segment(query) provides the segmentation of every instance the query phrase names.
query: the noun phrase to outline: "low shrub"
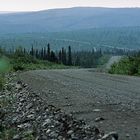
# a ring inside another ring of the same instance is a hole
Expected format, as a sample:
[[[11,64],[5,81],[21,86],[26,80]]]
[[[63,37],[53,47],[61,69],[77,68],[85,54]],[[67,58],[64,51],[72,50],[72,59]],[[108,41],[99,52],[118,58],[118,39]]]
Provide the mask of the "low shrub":
[[[109,73],[114,74],[119,74],[134,75],[140,75],[140,57],[138,56],[134,56],[132,57],[126,57],[121,59],[118,63],[114,63],[111,67],[111,70],[110,68]]]
[[[13,65],[13,70],[16,71],[21,71],[25,70],[25,67],[21,64],[18,63]]]

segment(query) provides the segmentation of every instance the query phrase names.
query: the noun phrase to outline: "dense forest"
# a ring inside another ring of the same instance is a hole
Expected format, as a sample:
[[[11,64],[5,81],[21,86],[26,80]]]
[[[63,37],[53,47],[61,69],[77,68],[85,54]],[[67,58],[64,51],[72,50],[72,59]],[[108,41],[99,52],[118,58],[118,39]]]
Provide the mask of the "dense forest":
[[[63,47],[64,48],[69,45],[71,46],[73,51],[89,50],[89,51],[94,48],[101,48],[105,50],[108,49],[112,48],[131,49],[139,49],[140,43],[139,37],[140,35],[140,27],[122,27],[118,28],[101,28],[81,30],[65,32],[43,33],[35,33],[15,34],[0,34],[0,43],[1,47],[14,49],[18,46],[25,46],[26,48],[27,49],[31,47],[32,44],[35,48],[39,48],[46,47],[47,44],[50,43],[53,50],[59,50]]]
[[[89,67],[97,67],[98,63],[99,65],[99,60],[103,55],[101,49],[94,51],[95,50],[89,51],[72,51],[71,46],[68,46],[68,49],[63,48],[58,51],[53,51],[51,48],[49,43],[48,42],[47,46],[40,49],[37,49],[32,46],[30,49],[27,49],[22,47],[18,47],[15,49],[5,49],[1,48],[0,51],[0,53],[6,56],[12,60],[14,59],[14,63],[16,62],[16,66],[14,65],[14,68],[17,70],[21,70],[23,69],[22,66],[24,63],[31,63],[37,61],[35,60],[40,60],[44,62],[51,62],[56,64],[60,64],[68,66],[72,66]]]

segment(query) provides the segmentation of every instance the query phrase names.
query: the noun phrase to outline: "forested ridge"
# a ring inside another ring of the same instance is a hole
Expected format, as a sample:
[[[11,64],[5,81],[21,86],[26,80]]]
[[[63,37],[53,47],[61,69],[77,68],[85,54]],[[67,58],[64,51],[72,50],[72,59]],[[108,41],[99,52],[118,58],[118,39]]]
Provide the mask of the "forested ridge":
[[[0,34],[0,46],[2,47],[14,49],[18,46],[23,46],[27,49],[31,47],[32,44],[35,48],[40,48],[45,47],[48,43],[49,42],[50,43],[53,50],[59,50],[63,47],[66,48],[69,44],[72,48],[72,50],[90,50],[93,48],[100,48],[104,49],[113,48],[134,49],[139,49],[140,43],[139,37],[140,35],[140,27],[123,27],[121,28],[104,28],[96,29],[98,28],[82,30],[78,30],[66,32],[60,32],[48,33],[50,32],[44,33],[34,33],[14,34]]]

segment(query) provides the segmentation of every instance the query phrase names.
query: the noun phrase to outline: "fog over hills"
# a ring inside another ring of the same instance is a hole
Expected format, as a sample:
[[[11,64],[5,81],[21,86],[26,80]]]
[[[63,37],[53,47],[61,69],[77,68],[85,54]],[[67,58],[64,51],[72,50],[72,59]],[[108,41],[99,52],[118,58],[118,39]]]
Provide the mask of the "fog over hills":
[[[1,13],[0,16],[0,33],[15,33],[36,32],[46,32],[46,31],[50,32],[65,31],[69,30],[70,31],[82,29],[98,28],[107,27],[129,27],[140,26],[140,8],[106,8],[78,7],[74,7],[76,8],[56,9],[48,10],[44,11],[32,12],[9,13]]]

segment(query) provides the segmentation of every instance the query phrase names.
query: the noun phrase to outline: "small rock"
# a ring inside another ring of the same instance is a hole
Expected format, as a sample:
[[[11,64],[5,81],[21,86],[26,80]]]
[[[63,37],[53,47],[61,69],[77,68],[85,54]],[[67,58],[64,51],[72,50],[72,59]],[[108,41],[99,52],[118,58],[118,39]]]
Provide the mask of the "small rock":
[[[52,132],[48,135],[52,138],[57,138],[58,137],[58,133],[57,133],[53,131],[54,132]]]
[[[18,121],[19,117],[17,116],[12,119],[12,123],[14,123]]]
[[[118,136],[119,138],[118,133],[114,132],[110,132],[109,134],[105,134],[101,139],[102,140],[118,140]]]
[[[44,136],[39,136],[34,140],[48,140],[47,136],[43,135]]]
[[[126,137],[130,137],[130,134],[126,134]]]
[[[31,103],[27,105],[26,108],[27,109],[31,109],[33,106],[33,104]]]
[[[21,98],[20,101],[21,102],[23,103],[25,100],[24,98]]]
[[[68,135],[72,135],[73,134],[73,130],[69,130],[67,133]]]
[[[33,120],[35,117],[35,115],[33,114],[31,114],[26,117]]]
[[[51,130],[49,128],[46,132],[47,134],[51,132]]]
[[[65,98],[66,99],[68,99],[67,95]]]
[[[93,112],[101,112],[101,110],[99,109],[94,109]]]
[[[23,86],[24,88],[28,86],[27,84],[23,84]]]
[[[42,126],[45,127],[47,125],[51,124],[51,120],[50,119],[46,119]]]
[[[28,123],[23,123],[25,124],[21,124],[16,127],[23,129],[26,128],[28,128],[32,125]]]
[[[21,90],[22,88],[21,84],[16,84],[16,86],[15,86],[17,90]]]
[[[72,106],[72,104],[67,104],[64,106]]]
[[[14,136],[12,140],[21,140],[21,138],[18,134]]]
[[[58,136],[58,140],[65,140],[62,136]]]
[[[72,134],[71,138],[73,139],[71,140],[79,140],[79,138],[73,134]]]
[[[98,122],[106,120],[102,117],[99,117],[95,119],[95,122]]]

